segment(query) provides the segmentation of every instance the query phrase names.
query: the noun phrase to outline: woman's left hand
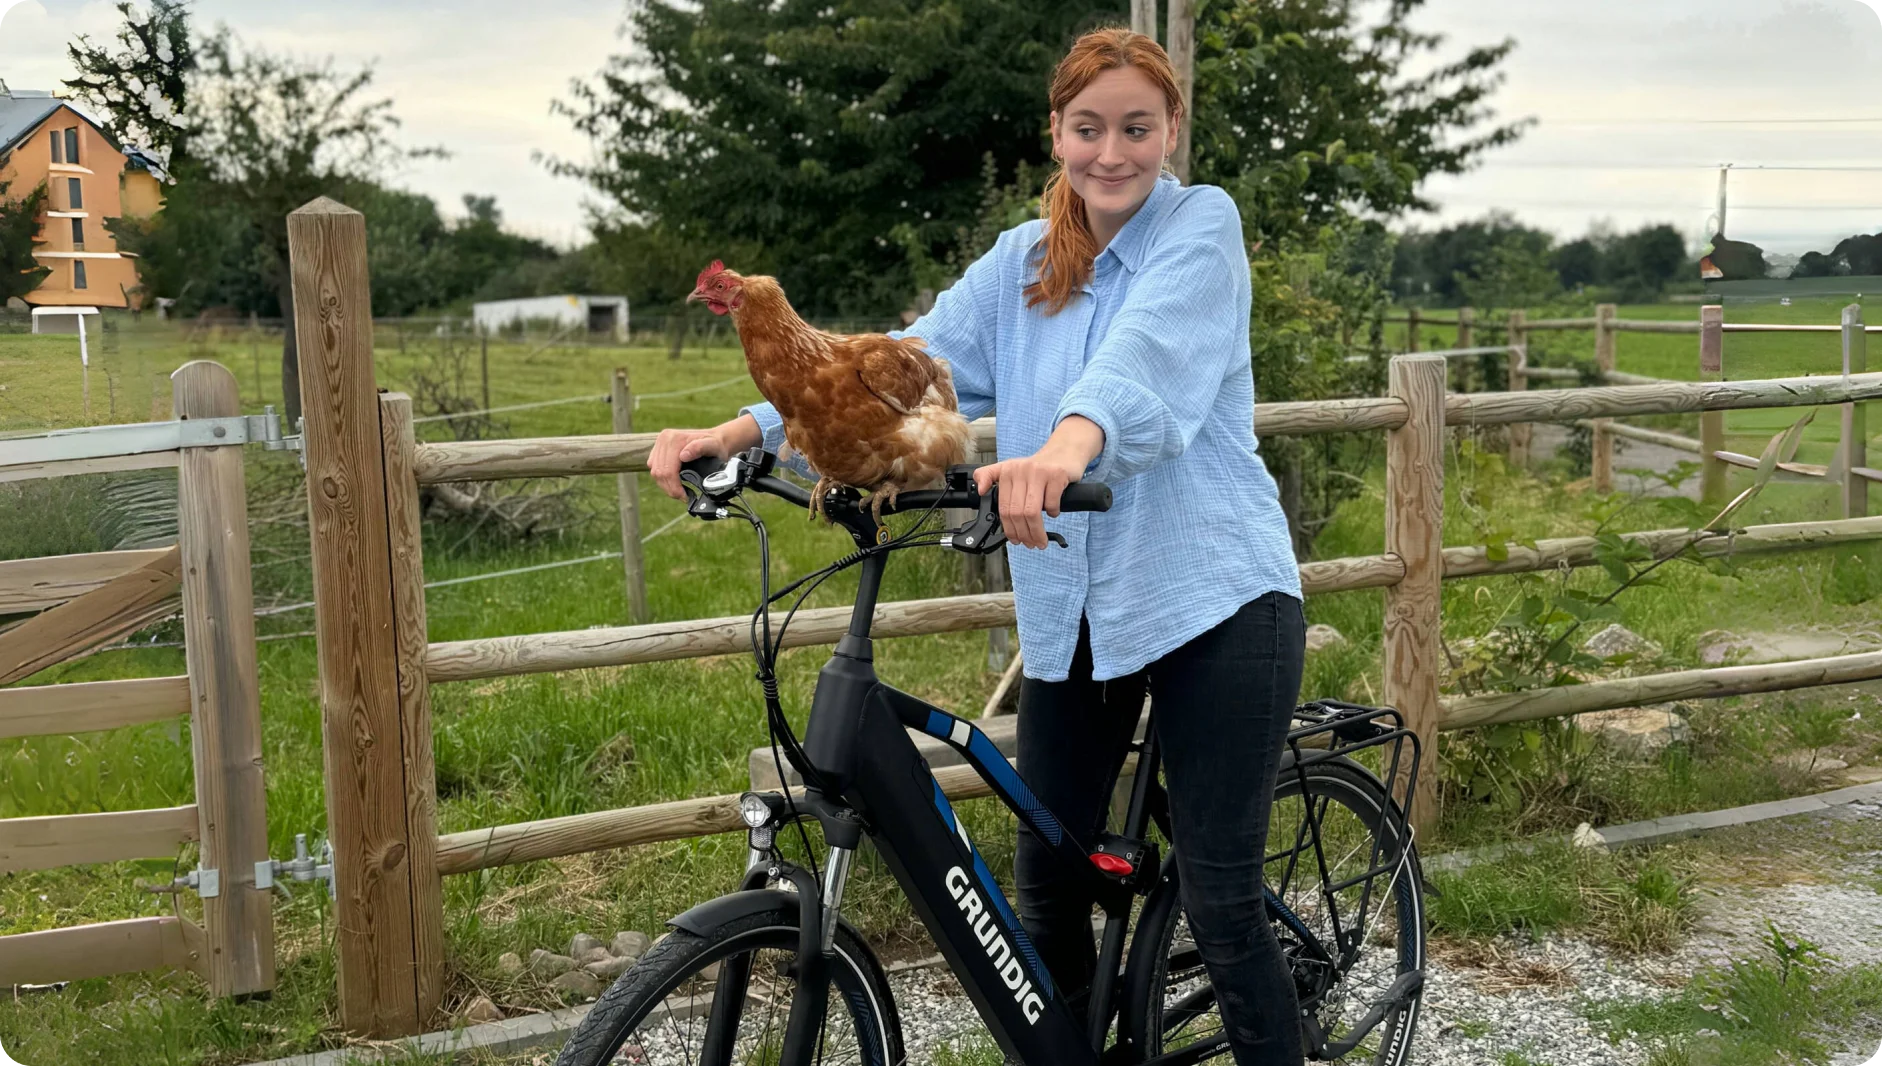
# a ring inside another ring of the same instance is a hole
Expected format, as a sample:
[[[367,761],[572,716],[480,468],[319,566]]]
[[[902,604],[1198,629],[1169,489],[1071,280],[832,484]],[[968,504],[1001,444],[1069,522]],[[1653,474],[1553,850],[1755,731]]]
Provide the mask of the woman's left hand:
[[[1078,480],[1103,446],[1103,433],[1096,424],[1075,414],[1062,421],[1044,447],[1032,456],[984,465],[975,471],[976,490],[984,496],[996,484],[1001,486],[999,510],[1005,535],[1010,542],[1039,550],[1048,546],[1043,516],[1058,517],[1062,493],[1067,485]]]

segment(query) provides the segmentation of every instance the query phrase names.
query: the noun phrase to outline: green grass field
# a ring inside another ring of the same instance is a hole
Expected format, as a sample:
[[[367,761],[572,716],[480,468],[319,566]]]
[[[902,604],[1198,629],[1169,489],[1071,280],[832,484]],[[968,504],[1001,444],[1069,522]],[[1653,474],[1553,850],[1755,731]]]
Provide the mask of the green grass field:
[[[737,790],[746,783],[746,752],[763,738],[760,699],[748,657],[725,658],[437,686],[433,705],[441,832]],[[341,1044],[334,1011],[331,919],[323,897],[304,888],[277,908],[281,985],[271,1002],[206,1003],[194,978],[146,974],[89,981],[0,1003],[0,1044],[33,1066],[127,1060],[217,1066]],[[730,888],[743,864],[743,840],[719,836],[455,877],[446,882],[448,1010],[481,993],[514,1010],[557,1006],[547,989],[497,972],[500,952],[562,947],[574,931],[659,930],[665,917]],[[1770,755],[1793,744],[1785,716],[1843,695],[1711,704],[1693,713],[1696,741],[1645,768],[1596,758],[1578,766],[1576,781],[1519,828],[1462,804],[1449,812],[1436,847],[1774,798],[1810,786],[1771,767]],[[1735,580],[1680,566],[1624,600],[1626,624],[1667,647],[1667,665],[1692,663],[1696,634],[1714,626],[1873,623],[1882,563],[1872,552],[1843,549],[1756,561]],[[160,725],[101,734],[27,739],[0,744],[0,817],[144,808],[191,801],[188,728]],[[318,702],[309,611],[264,617],[259,651],[271,843],[285,856],[295,833],[324,830]],[[445,640],[626,623],[620,564],[606,561],[433,590],[428,597],[431,639]],[[490,402],[499,405],[605,392],[612,367],[628,366],[638,394],[675,392],[723,382],[743,369],[735,349],[690,350],[678,361],[653,348],[491,346]],[[273,346],[240,334],[185,342],[157,329],[108,335],[93,351],[91,422],[164,417],[168,372],[187,358],[217,358],[239,374],[250,410],[279,395]],[[684,522],[646,544],[651,608],[657,620],[746,614],[758,595],[754,538],[745,526]],[[26,873],[0,879],[0,935],[194,907],[194,898],[150,895],[137,887],[194,865],[188,854],[170,860]],[[579,479],[569,506],[589,516],[561,535],[516,541],[452,520],[426,526],[426,576],[437,581],[618,549],[613,477]],[[0,487],[0,559],[114,547],[93,478]],[[42,430],[86,421],[73,338],[0,336],[0,433]],[[877,651],[883,677],[940,705],[976,712],[994,683],[981,633],[884,641]],[[250,451],[250,485],[276,490],[255,523],[257,602],[290,604],[305,598],[309,581],[290,454]],[[1376,700],[1379,690],[1380,594],[1364,592],[1314,598],[1309,618],[1338,626],[1350,643],[1310,659],[1305,693]],[[1514,477],[1453,468],[1450,494],[1468,484],[1519,537],[1589,533],[1588,501],[1560,477]],[[878,862],[864,863],[846,908],[889,955],[926,953],[925,937]],[[388,389],[462,375],[461,393],[481,399],[478,351],[447,359],[438,338],[407,336],[403,354],[381,331],[378,376]],[[777,574],[801,574],[849,550],[847,538],[767,502]],[[641,404],[636,429],[716,423],[757,394],[747,382]],[[182,672],[181,649],[106,651],[33,677],[34,684]],[[1509,579],[1479,579],[1447,588],[1444,631],[1451,640],[1482,634],[1508,606]],[[1322,558],[1381,551],[1382,489],[1377,476],[1321,538]],[[499,415],[502,436],[607,432],[608,406],[585,402]],[[883,593],[890,600],[956,592],[960,561],[937,551],[898,556]],[[994,870],[1010,870],[1014,824],[1002,809],[977,800],[963,808]],[[1827,514],[1828,492],[1775,487],[1743,521],[1793,520]],[[807,648],[784,656],[784,702],[801,721],[824,650]],[[1672,338],[1623,336],[1621,367],[1659,374],[1647,355]],[[643,530],[660,529],[681,508],[643,483]],[[1639,505],[1612,528],[1653,528],[1676,523],[1659,504]],[[1840,751],[1853,763],[1882,749],[1866,724],[1851,729]],[[1474,540],[1462,507],[1447,507],[1446,544]],[[832,580],[812,604],[846,604],[855,584]]]

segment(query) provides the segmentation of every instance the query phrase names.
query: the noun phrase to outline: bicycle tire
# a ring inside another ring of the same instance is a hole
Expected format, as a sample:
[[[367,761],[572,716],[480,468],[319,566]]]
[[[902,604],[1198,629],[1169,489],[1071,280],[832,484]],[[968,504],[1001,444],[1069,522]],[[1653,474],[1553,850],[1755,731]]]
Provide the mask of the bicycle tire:
[[[698,993],[714,988],[704,971],[717,964],[745,965],[747,977],[758,971],[756,956],[765,951],[795,959],[798,942],[798,903],[790,897],[776,907],[734,919],[704,936],[675,928],[616,980],[574,1030],[556,1058],[556,1066],[602,1066],[623,1061],[651,1066],[692,1066],[695,1043],[703,1050],[711,1020],[711,1010],[701,1008]],[[831,1001],[825,1028],[825,1064],[855,1063],[859,1066],[898,1066],[905,1060],[903,1037],[891,989],[876,957],[852,927],[840,924],[829,971]],[[766,1036],[753,1048],[745,1047],[734,1061],[773,1061],[764,1051],[781,1046],[789,1007],[758,994],[766,1003]],[[745,1041],[753,993],[748,989],[737,1040]],[[855,1039],[845,1043],[844,1030]]]
[[[1185,1030],[1186,1017],[1207,1021],[1214,993],[1191,948],[1177,940],[1185,927],[1174,868],[1145,904],[1140,916],[1122,1001],[1127,1008],[1120,1020],[1120,1032],[1146,1060],[1214,1034],[1205,1029]],[[1378,779],[1358,764],[1335,758],[1306,768],[1308,796],[1339,803],[1371,834],[1378,834],[1388,799]],[[1422,876],[1414,847],[1408,841],[1401,865],[1389,883],[1392,920],[1393,976],[1425,966]],[[1403,1066],[1409,1059],[1422,996],[1416,995],[1384,1019],[1356,1049],[1335,1061],[1383,1066]],[[1282,814],[1284,801],[1302,795],[1301,774],[1284,765],[1276,790],[1276,815]],[[1325,981],[1326,973],[1303,975],[1304,960],[1298,952],[1292,955],[1297,987],[1312,987],[1309,976]],[[1341,996],[1324,999],[1319,1010],[1341,1010],[1349,1006]],[[1294,935],[1277,923],[1285,951]],[[1275,825],[1270,825],[1270,867],[1274,860]],[[1331,986],[1341,985],[1350,973],[1335,974]],[[1173,1002],[1186,1016],[1171,1018]],[[1362,932],[1362,941],[1374,935],[1369,929]],[[1172,993],[1188,986],[1172,1003]]]

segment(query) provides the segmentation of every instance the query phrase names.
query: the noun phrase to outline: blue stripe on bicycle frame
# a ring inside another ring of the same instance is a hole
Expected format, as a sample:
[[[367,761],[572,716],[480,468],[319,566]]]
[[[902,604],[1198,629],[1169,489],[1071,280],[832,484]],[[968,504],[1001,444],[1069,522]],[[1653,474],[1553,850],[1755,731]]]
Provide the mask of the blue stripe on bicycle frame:
[[[1032,975],[1045,998],[1050,999],[1054,993],[1050,976],[1029,937],[1015,915],[981,855],[963,830],[938,780],[934,785],[934,799],[938,812],[949,829],[966,845],[984,897],[998,914],[1007,933],[1029,965]]]
[[[1013,798],[1029,825],[1051,846],[1058,846],[1063,840],[1063,829],[1051,811],[1037,799],[997,747],[984,733],[965,721],[932,709],[923,731],[973,755],[984,767],[999,788]],[[953,740],[956,724],[966,726],[969,738],[964,746]]]

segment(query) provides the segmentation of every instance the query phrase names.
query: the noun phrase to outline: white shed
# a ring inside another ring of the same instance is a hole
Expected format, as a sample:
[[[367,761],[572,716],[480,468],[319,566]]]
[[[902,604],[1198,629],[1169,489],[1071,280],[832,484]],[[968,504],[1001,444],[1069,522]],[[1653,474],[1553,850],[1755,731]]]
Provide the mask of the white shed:
[[[625,296],[557,295],[475,303],[472,309],[474,322],[482,330],[494,332],[509,326],[537,322],[552,322],[561,327],[609,335],[617,339],[625,339],[629,325],[629,305]]]

